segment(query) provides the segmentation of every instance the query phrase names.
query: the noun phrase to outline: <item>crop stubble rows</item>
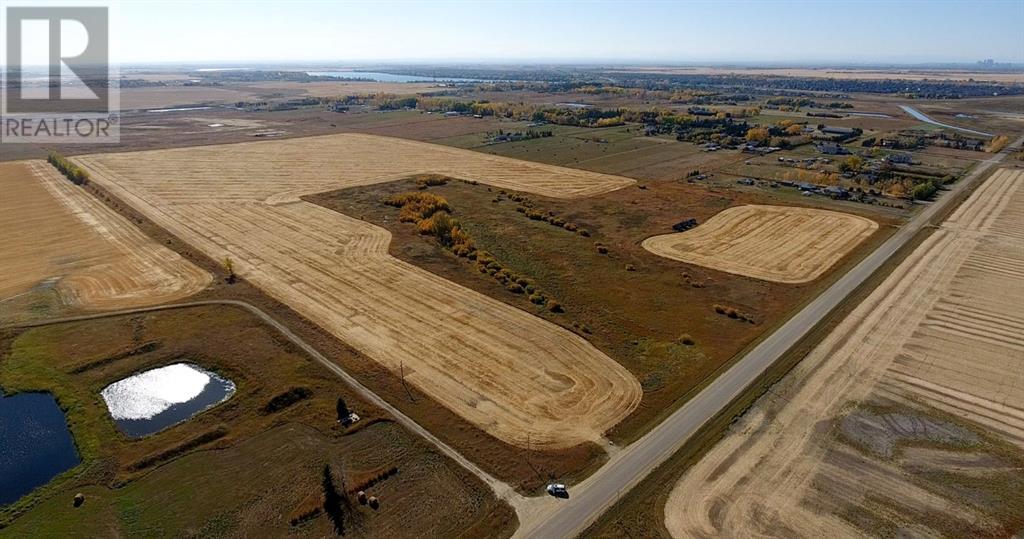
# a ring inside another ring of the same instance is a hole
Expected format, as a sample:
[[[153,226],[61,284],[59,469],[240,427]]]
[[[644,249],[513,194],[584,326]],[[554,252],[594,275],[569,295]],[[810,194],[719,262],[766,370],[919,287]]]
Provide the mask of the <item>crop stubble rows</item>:
[[[397,179],[418,173],[433,173],[556,197],[571,198],[607,192],[632,183],[624,178],[537,164],[411,141],[364,135],[345,134],[311,138],[119,154],[94,155],[76,158],[96,180],[162,226],[216,260],[232,257],[237,273],[411,383],[448,408],[505,442],[537,448],[560,448],[594,440],[636,408],[642,393],[633,375],[581,338],[555,325],[389,256],[390,232],[365,222],[301,200],[302,195]]]
[[[815,280],[877,229],[877,223],[866,218],[838,212],[810,208],[758,205],[745,205],[726,209],[690,231],[654,236],[643,241],[644,248],[657,255],[730,273],[782,283],[801,283]]]
[[[52,279],[63,303],[87,309],[118,309],[157,304],[190,296],[210,284],[211,276],[169,249],[154,242],[131,223],[80,188],[72,184],[43,161],[8,162],[0,165],[0,220],[0,254],[0,301],[29,291],[41,282]]]
[[[972,422],[1011,444],[1024,448],[1024,291],[1024,170],[1001,170],[988,180],[772,392],[762,398],[725,438],[679,480],[666,503],[665,525],[674,537],[778,534],[807,537],[856,537],[864,533],[839,516],[844,506],[870,507],[922,534],[940,533],[932,520],[915,520],[907,515],[938,515],[985,528],[989,518],[976,509],[926,489],[900,473],[899,462],[913,462],[921,469],[936,465],[938,470],[974,469],[973,473],[1000,473],[969,462],[972,456],[926,448],[908,448],[896,462],[868,459],[821,428],[861,402],[884,402],[907,406],[911,410],[934,410]],[[876,499],[898,500],[903,509],[877,504]]]

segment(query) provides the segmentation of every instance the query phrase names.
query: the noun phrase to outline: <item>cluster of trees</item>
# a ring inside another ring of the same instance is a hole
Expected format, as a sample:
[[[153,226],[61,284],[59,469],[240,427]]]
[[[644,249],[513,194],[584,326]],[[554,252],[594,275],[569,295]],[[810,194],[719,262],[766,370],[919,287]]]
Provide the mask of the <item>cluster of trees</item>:
[[[904,95],[913,98],[957,98],[1024,94],[1024,86],[1008,83],[967,81],[884,79],[854,79],[738,74],[673,74],[650,72],[616,73],[614,86],[623,88],[668,91],[695,89],[701,91],[736,92],[740,90],[748,94],[777,95],[783,91],[792,94],[801,93],[821,100],[825,93],[837,97],[852,93],[871,93]],[[603,70],[574,67],[513,68],[482,66],[438,67],[410,66],[406,67],[389,67],[391,73],[430,77],[479,79],[481,84],[497,88],[545,88],[549,91],[573,91],[586,86],[601,87],[609,74]]]
[[[764,127],[754,127],[748,129],[745,135],[745,139],[749,142],[756,143],[764,143],[769,140],[770,136],[768,128]]]
[[[383,201],[387,205],[400,209],[399,218],[400,222],[418,223],[423,220],[429,218],[438,212],[450,212],[451,208],[447,200],[440,196],[432,193],[418,192],[407,192],[389,196]]]
[[[88,172],[76,165],[60,154],[55,151],[48,152],[47,161],[59,171],[68,179],[77,185],[83,185],[87,183],[89,179]]]
[[[788,107],[788,110],[796,110],[802,108],[817,108],[840,109],[850,109],[854,108],[851,103],[835,101],[824,103],[805,97],[787,97],[781,96],[779,97],[773,97],[766,100],[767,105],[781,107]]]
[[[867,147],[882,146],[888,148],[900,150],[911,150],[923,148],[928,144],[928,139],[923,136],[898,135],[892,138],[887,138],[883,140],[876,140],[874,137],[866,139],[862,142],[862,146]]]
[[[864,165],[863,160],[860,156],[852,155],[841,161],[837,166],[838,170],[843,173],[848,172],[859,173]]]
[[[540,138],[544,138],[553,136],[553,130],[543,130],[528,129],[525,131],[514,131],[506,132],[500,129],[497,133],[492,132],[488,132],[486,138],[490,142],[494,143],[505,142],[515,142],[525,140],[530,140]]]
[[[929,199],[939,190],[940,186],[939,181],[933,179],[914,184],[910,191],[910,196],[917,200],[925,200]]]
[[[462,228],[459,222],[451,216],[451,207],[446,199],[436,194],[419,191],[413,191],[392,195],[384,199],[384,204],[400,208],[399,217],[399,222],[409,222],[415,224],[420,234],[434,236],[442,246],[450,249],[459,256],[465,257],[476,250],[473,240]],[[428,182],[421,185],[421,189],[432,184]]]

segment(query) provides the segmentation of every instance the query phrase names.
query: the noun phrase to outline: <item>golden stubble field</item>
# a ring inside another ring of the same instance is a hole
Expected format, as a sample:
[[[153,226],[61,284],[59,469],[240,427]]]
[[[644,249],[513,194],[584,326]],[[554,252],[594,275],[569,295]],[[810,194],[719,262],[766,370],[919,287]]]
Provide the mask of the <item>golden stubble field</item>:
[[[640,403],[641,386],[627,370],[572,332],[396,259],[389,254],[390,232],[363,221],[301,200],[302,195],[398,179],[417,173],[435,173],[553,197],[572,198],[607,192],[633,183],[625,178],[544,165],[412,141],[366,135],[346,134],[307,138],[119,154],[76,157],[97,182],[171,232],[217,261],[229,256],[241,276],[425,392],[446,407],[504,442],[536,448],[561,448],[601,439],[602,433],[628,415]]]
[[[678,261],[700,265],[720,271],[782,283],[804,283],[818,278],[878,228],[878,224],[869,219],[845,213],[809,208],[760,205],[745,205],[726,209],[690,231],[655,236],[645,240],[642,246],[654,254]]]
[[[83,189],[72,184],[44,161],[20,161],[0,164],[0,253],[0,313],[5,303],[30,291],[44,281],[52,279],[62,304],[93,310],[126,308],[157,304],[182,298],[200,291],[210,283],[211,276],[172,251],[154,242],[127,220],[97,200]]]
[[[665,526],[674,537],[727,536],[850,537],[904,533],[916,536],[1012,536],[1021,524],[1024,447],[1024,216],[1024,169],[997,171],[792,372],[746,414],[725,438],[683,476],[672,491],[665,508]]]

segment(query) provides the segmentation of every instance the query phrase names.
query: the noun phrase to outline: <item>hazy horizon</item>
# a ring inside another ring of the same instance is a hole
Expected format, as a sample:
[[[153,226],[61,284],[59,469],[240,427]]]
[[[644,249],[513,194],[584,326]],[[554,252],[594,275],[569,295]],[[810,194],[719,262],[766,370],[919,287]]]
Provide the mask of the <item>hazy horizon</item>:
[[[680,2],[562,2],[504,1],[424,3],[394,0],[373,3],[311,1],[254,3],[126,0],[106,3],[111,9],[111,54],[113,63],[128,65],[161,64],[344,64],[429,63],[554,64],[747,65],[770,66],[970,64],[990,58],[999,63],[1024,64],[1024,2],[1012,0],[913,2],[823,2],[793,1],[769,4],[744,0]],[[104,5],[100,2],[64,1],[31,2],[35,5]]]

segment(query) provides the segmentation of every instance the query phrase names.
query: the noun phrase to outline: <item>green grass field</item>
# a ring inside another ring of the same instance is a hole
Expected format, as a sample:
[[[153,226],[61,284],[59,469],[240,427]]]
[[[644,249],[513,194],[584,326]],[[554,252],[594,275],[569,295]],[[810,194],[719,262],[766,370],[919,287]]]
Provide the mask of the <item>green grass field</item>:
[[[322,536],[331,532],[332,524],[322,515],[295,528],[289,517],[302,506],[319,502],[323,466],[329,463],[347,489],[354,489],[385,469],[397,468],[399,472],[369,489],[382,501],[378,512],[355,503],[344,519],[352,535],[370,537],[400,537],[412,525],[430,535],[455,535],[474,528],[486,534],[507,535],[516,519],[508,506],[497,501],[486,486],[351,393],[336,377],[246,312],[232,307],[200,307],[48,326],[5,335],[0,342],[0,384],[6,392],[51,391],[66,414],[83,463],[0,511],[0,537],[132,536],[137,537],[300,535]],[[116,429],[98,392],[106,385],[138,371],[181,361],[190,361],[233,381],[238,389],[231,399],[178,425],[141,439],[128,439]],[[312,396],[271,412],[264,407],[276,396],[295,386],[307,389]],[[339,396],[363,419],[346,429],[336,421],[335,403]],[[72,497],[81,491],[87,500],[80,508],[72,507]],[[151,342],[144,352],[129,352]]]

